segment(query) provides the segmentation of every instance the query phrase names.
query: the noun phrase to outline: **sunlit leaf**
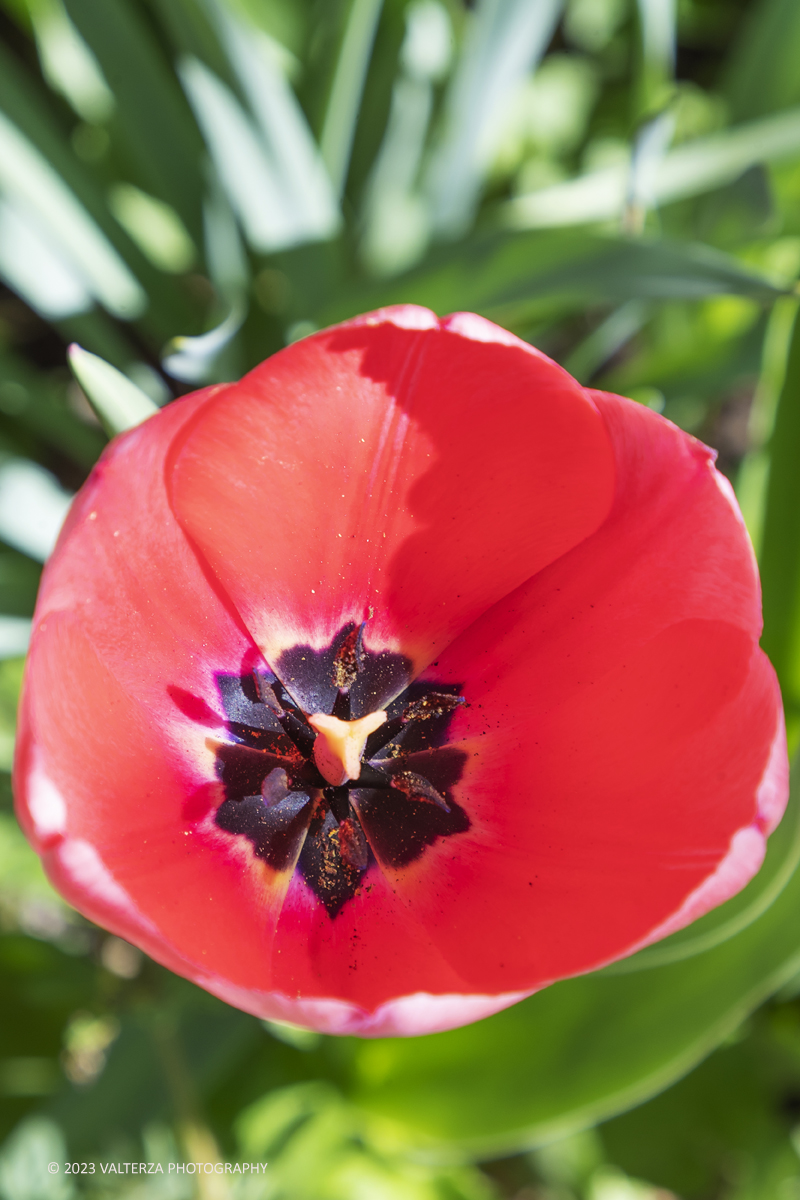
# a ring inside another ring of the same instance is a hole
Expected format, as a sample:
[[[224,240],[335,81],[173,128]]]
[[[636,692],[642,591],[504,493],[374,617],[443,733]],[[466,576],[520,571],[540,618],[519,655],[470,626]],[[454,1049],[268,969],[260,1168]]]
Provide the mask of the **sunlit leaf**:
[[[88,121],[102,121],[110,116],[114,108],[114,98],[93,55],[69,18],[60,0],[31,0],[29,9],[44,74],[53,87],[64,95],[78,114]]]
[[[576,308],[631,299],[697,299],[711,295],[730,293],[744,295],[768,302],[783,293],[767,279],[743,266],[737,259],[701,244],[644,239],[631,240],[562,232],[487,237],[431,256],[425,266],[387,283],[344,293],[331,306],[312,314],[319,326],[383,304],[414,302],[424,304],[441,314],[466,307],[511,322],[519,314],[557,306]]]
[[[94,302],[83,275],[63,252],[34,213],[17,201],[0,198],[0,275],[34,310],[47,319],[57,319],[90,309]]]
[[[34,462],[22,459],[10,459],[0,463],[0,538],[36,560],[45,561],[53,549],[73,496],[63,489],[52,474]]]
[[[223,38],[232,65],[247,97],[288,203],[293,211],[295,224],[294,239],[297,243],[329,237],[338,230],[341,220],[332,185],[303,113],[283,72],[276,45],[257,30],[246,28],[227,16],[221,3],[216,0]]]
[[[196,251],[184,226],[174,209],[130,184],[116,184],[111,190],[109,204],[115,216],[144,253],[156,267],[166,271],[179,273],[187,270],[195,259]]]
[[[65,0],[70,16],[97,58],[117,102],[117,111],[112,129],[134,173],[132,177],[126,172],[127,182],[134,182],[175,209],[193,238],[199,237],[201,206],[201,169],[202,143],[170,63],[154,38],[140,6],[125,0],[99,6],[92,0]]]
[[[359,109],[371,51],[383,0],[352,0],[335,71],[320,140],[321,154],[336,193],[341,194],[344,189]]]
[[[66,1158],[66,1148],[62,1132],[52,1121],[39,1117],[32,1117],[22,1124],[0,1150],[0,1192],[5,1200],[68,1200],[74,1193],[73,1181],[63,1171],[53,1172],[48,1170],[48,1164],[55,1162],[61,1168]]]
[[[0,615],[0,659],[8,659],[15,658],[26,653],[30,639],[31,627],[31,621],[26,618],[14,616]],[[7,765],[4,769],[9,769]]]
[[[676,51],[676,24],[677,8],[675,0],[637,0],[642,32],[643,53],[646,60],[659,64],[664,70],[670,71],[674,63]]]
[[[69,259],[99,300],[117,315],[130,318],[139,314],[146,305],[146,297],[140,286],[119,256],[56,172],[37,150],[7,118],[0,113],[0,187],[21,206],[29,208],[48,231],[61,253]]]
[[[229,88],[197,59],[185,58],[179,66],[181,78],[202,130],[221,182],[252,246],[267,253],[296,243],[296,225],[290,198],[285,192],[251,121]]]
[[[755,164],[789,157],[800,153],[800,107],[770,117],[689,142],[666,154],[657,166],[650,186],[654,201],[664,204],[705,192],[729,183]],[[624,207],[628,182],[628,168],[621,163],[519,197],[506,205],[505,218],[515,228],[539,228],[604,221],[621,216]]]
[[[515,88],[542,56],[549,42],[562,7],[562,0],[540,0],[534,4],[526,0],[479,0],[466,39],[464,47],[448,92],[444,134],[430,165],[427,187],[432,203],[434,228],[450,234],[463,233],[474,212],[485,169],[490,162],[499,119],[505,104]]]
[[[795,741],[800,730],[800,522],[796,519],[800,506],[800,360],[800,318],[795,314],[784,378],[770,444],[770,469],[762,537],[761,570],[765,623],[763,644],[777,670],[783,692],[790,738]]]
[[[221,352],[232,340],[242,325],[245,313],[242,302],[235,302],[228,315],[217,327],[202,335],[195,337],[175,337],[166,349],[162,364],[167,373],[178,379],[192,383],[205,381],[214,361]]]
[[[76,345],[72,345],[69,350],[70,365],[77,379],[106,429],[112,435],[122,432],[140,423],[158,411],[158,407],[143,390],[138,387],[126,376],[109,363]]]
[[[388,123],[366,187],[361,257],[375,275],[392,275],[416,261],[424,251],[430,235],[430,206],[419,190],[419,177],[434,100],[434,85],[445,73],[449,65],[452,47],[452,31],[447,11],[435,0],[420,0],[406,9],[406,31],[400,54],[402,70],[393,87]]]

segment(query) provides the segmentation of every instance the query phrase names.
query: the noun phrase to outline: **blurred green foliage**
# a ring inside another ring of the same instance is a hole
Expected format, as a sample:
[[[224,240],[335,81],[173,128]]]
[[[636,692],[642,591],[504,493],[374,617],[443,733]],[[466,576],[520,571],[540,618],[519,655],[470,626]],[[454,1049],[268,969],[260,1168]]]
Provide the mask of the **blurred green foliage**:
[[[715,914],[615,968],[560,984],[477,1026],[413,1041],[332,1039],[246,1017],[158,967],[132,947],[83,921],[53,893],[11,816],[10,769],[15,703],[38,579],[67,507],[107,440],[89,399],[113,430],[201,383],[236,377],[269,354],[319,326],[383,304],[406,301],[486,313],[562,362],[583,382],[632,396],[712,444],[735,487],[761,562],[766,646],[782,679],[792,748],[800,739],[800,336],[796,301],[800,248],[800,7],[790,0],[256,0],[0,0],[0,1073],[1,1200],[69,1200],[80,1195],[175,1200],[187,1197],[308,1200],[658,1200],[666,1196],[793,1200],[800,1191],[800,805],[795,799],[757,880]],[[179,1173],[181,1164],[270,1162],[259,1176]],[[147,1178],[123,1173],[134,1160],[163,1168]],[[67,1175],[66,1161],[90,1164],[85,1175]]]

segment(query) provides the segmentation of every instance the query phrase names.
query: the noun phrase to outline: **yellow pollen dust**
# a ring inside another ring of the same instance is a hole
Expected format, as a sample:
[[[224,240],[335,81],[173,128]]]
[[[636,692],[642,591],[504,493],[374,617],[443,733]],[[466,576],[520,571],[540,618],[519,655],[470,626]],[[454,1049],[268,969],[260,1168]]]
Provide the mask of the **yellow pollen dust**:
[[[313,714],[307,717],[309,724],[319,733],[314,743],[314,759],[318,769],[327,782],[333,786],[341,786],[349,780],[357,780],[361,773],[361,758],[368,736],[387,721],[387,713],[381,710],[370,713],[356,720],[346,721],[324,713]]]

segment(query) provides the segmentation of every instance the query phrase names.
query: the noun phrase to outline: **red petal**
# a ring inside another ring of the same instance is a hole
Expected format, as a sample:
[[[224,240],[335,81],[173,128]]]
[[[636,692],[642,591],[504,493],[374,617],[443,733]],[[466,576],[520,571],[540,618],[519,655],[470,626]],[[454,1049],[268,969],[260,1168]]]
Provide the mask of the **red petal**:
[[[364,638],[370,647],[399,649],[421,667],[485,609],[594,531],[608,512],[613,486],[613,465],[607,434],[594,404],[562,369],[522,342],[480,318],[462,314],[440,322],[424,309],[401,307],[305,339],[265,362],[236,386],[209,402],[176,446],[171,492],[176,514],[271,664],[289,644],[326,644],[347,621],[361,622],[374,610]]]
[[[154,726],[151,713],[128,694],[97,656],[92,643],[72,614],[51,614],[40,628],[29,662],[22,750],[19,763],[21,813],[68,899],[103,924],[133,938],[161,961],[201,964],[213,954],[215,968],[256,987],[263,979],[256,950],[272,936],[268,912],[275,881],[261,871],[262,888],[242,888],[242,878],[249,873],[240,856],[229,852],[232,841],[207,822],[185,820],[185,802],[201,788],[207,790],[206,811],[221,802],[221,786],[214,781],[213,752],[204,746],[203,727],[184,725],[188,754],[177,754]],[[60,678],[68,683],[62,690],[52,684]],[[86,846],[95,852],[94,867]]]
[[[686,898],[725,861],[736,833],[751,826],[761,843],[786,800],[785,756],[779,747],[770,770],[770,813],[759,790],[783,721],[774,671],[757,646],[761,612],[754,563],[742,524],[703,447],[655,415],[618,397],[598,397],[617,451],[618,489],[612,516],[598,533],[487,612],[430,667],[429,679],[462,683],[470,707],[455,714],[454,737],[471,757],[455,795],[473,821],[468,833],[439,843],[409,870],[390,873],[393,885],[456,969],[486,988],[534,987],[554,978],[593,967],[628,951],[680,908]],[[736,891],[759,864],[751,853],[749,873],[737,875]]]
[[[73,505],[55,553],[45,571],[34,624],[44,623],[50,613],[64,610],[78,615],[100,657],[127,691],[147,705],[165,737],[174,731],[180,740],[187,716],[211,732],[225,722],[214,677],[216,671],[235,671],[261,663],[261,658],[235,610],[208,578],[169,509],[164,481],[166,458],[175,435],[202,412],[219,388],[212,388],[176,403],[111,444]]]

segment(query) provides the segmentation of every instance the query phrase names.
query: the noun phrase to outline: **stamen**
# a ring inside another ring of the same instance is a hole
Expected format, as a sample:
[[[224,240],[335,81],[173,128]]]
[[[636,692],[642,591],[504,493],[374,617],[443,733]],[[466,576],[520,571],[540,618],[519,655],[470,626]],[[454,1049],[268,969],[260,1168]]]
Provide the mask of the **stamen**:
[[[411,771],[402,771],[391,775],[391,786],[413,800],[430,802],[436,805],[444,811],[449,813],[450,809],[445,800],[437,790],[423,777]]]
[[[364,624],[352,630],[348,635],[337,652],[334,659],[332,679],[335,686],[341,690],[349,690],[355,681],[363,660],[362,636]]]
[[[402,714],[403,721],[418,720],[425,720],[446,715],[454,711],[457,707],[465,705],[466,701],[461,696],[444,693],[431,692],[410,703]]]

